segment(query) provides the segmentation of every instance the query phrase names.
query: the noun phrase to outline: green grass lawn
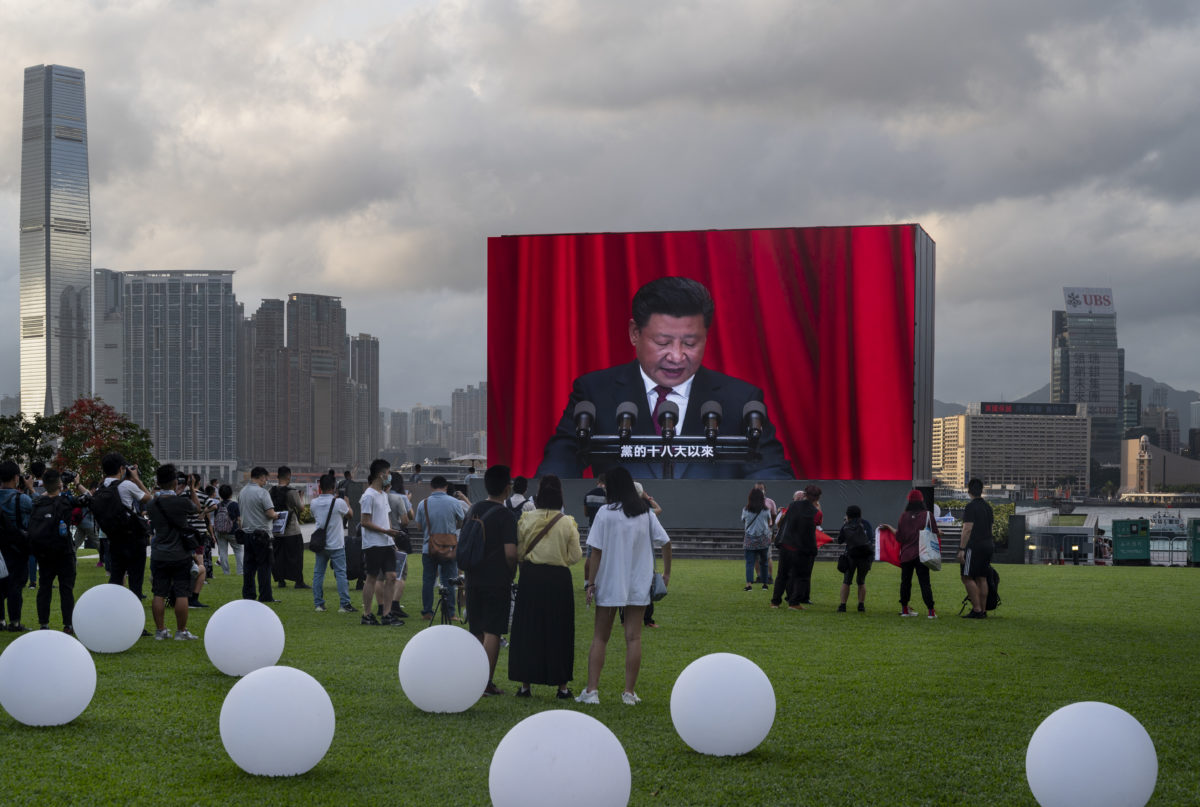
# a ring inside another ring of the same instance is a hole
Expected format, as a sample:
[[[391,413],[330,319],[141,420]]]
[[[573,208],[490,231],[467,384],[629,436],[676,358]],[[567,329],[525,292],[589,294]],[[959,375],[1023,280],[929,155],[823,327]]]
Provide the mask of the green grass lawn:
[[[1157,747],[1159,774],[1153,805],[1200,804],[1195,757],[1200,568],[1000,567],[1003,605],[987,622],[957,619],[962,587],[952,569],[933,574],[940,620],[897,617],[898,568],[878,564],[868,579],[867,613],[834,613],[840,577],[830,563],[819,563],[814,574],[814,605],[802,613],[768,609],[767,591],[743,592],[741,561],[676,561],[670,596],[657,607],[658,630],[646,631],[638,708],[619,703],[624,647],[615,634],[600,689],[602,705],[582,708],[606,724],[622,742],[632,766],[634,805],[1034,805],[1024,774],[1024,750],[1035,728],[1051,711],[1077,700],[1101,700],[1122,707],[1143,723]],[[234,681],[209,664],[202,643],[142,641],[123,655],[94,655],[99,679],[93,703],[73,724],[31,729],[0,713],[3,795],[5,804],[487,804],[489,759],[504,733],[529,713],[564,706],[543,686],[532,699],[488,698],[461,715],[427,715],[409,704],[397,681],[398,656],[419,623],[391,629],[361,627],[356,614],[314,613],[310,592],[288,589],[277,594],[288,641],[280,663],[306,670],[326,687],[337,714],[337,733],[324,760],[303,777],[272,779],[244,775],[224,753],[217,724],[222,701]],[[769,736],[756,751],[739,758],[703,757],[682,744],[672,726],[668,702],[675,677],[693,659],[716,650],[742,654],[762,666],[776,690],[777,716]],[[578,598],[575,691],[582,689],[593,613]],[[1079,748],[1071,758],[1106,778],[1121,764],[1101,748]],[[239,595],[241,579],[218,572],[202,598],[215,607]],[[77,593],[104,580],[92,561],[81,561]],[[419,562],[404,604],[419,611]],[[190,629],[203,635],[209,611],[193,611]],[[26,592],[26,621],[35,623],[33,591]],[[503,650],[497,680],[512,693],[504,677],[506,655]],[[337,608],[331,578],[326,577],[327,601]],[[16,636],[2,633],[0,648]]]

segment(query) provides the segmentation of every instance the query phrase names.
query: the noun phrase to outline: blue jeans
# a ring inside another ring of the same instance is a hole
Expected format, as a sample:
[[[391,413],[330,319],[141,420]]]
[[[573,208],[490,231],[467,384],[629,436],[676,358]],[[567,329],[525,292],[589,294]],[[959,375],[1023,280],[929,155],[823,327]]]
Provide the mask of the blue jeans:
[[[754,572],[756,563],[761,563],[762,578],[765,584],[771,582],[768,578],[768,566],[769,548],[764,548],[760,549],[744,549],[746,584],[752,584],[755,578]]]
[[[451,560],[439,561],[433,559],[426,553],[421,555],[423,563],[422,598],[422,614],[430,614],[433,610],[433,594],[435,577],[440,573],[443,587],[449,587],[449,614],[452,618],[455,614],[457,587],[450,587],[449,581],[458,578],[458,570],[455,562]]]
[[[346,555],[344,548],[332,550],[327,550],[315,553],[315,557],[312,581],[312,587],[315,606],[324,606],[323,585],[327,561],[333,571],[341,607],[351,606],[351,602],[347,577]]]

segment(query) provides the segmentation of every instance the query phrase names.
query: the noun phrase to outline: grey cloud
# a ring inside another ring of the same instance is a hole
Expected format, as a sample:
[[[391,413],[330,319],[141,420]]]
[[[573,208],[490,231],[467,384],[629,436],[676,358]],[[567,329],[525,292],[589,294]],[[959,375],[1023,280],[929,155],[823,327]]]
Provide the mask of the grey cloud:
[[[0,13],[0,68],[11,90],[0,95],[0,143],[18,144],[20,69],[50,59],[88,70],[95,264],[123,268],[236,268],[235,290],[252,311],[260,298],[300,290],[342,295],[352,329],[382,338],[386,405],[435,399],[484,376],[485,237],[504,233],[923,222],[939,245],[937,395],[946,401],[1022,395],[1048,379],[1049,314],[1065,284],[1114,285],[1131,368],[1160,377],[1141,362],[1164,362],[1157,347],[1177,334],[1196,336],[1185,312],[1195,287],[1196,104],[1200,67],[1196,5],[1111,2],[954,2],[799,4],[792,2],[462,2],[378,6],[272,2],[81,8],[71,18]],[[20,154],[0,148],[0,211],[15,210]],[[1161,378],[1179,387],[1200,387],[1200,368],[1178,364]],[[16,273],[14,224],[0,238],[10,276]],[[0,350],[0,380],[16,377]]]

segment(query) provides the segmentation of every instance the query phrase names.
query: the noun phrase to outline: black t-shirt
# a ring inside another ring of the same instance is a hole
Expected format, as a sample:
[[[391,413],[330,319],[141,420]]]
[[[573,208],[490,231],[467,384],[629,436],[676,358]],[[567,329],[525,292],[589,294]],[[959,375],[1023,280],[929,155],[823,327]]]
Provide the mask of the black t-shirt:
[[[973,524],[968,540],[967,548],[974,546],[991,545],[993,541],[993,524],[994,520],[992,508],[983,498],[973,498],[966,506],[963,517],[963,522]]]
[[[156,535],[151,547],[151,559],[161,561],[185,560],[191,557],[191,553],[185,548],[182,538],[183,531],[189,528],[188,520],[197,511],[190,499],[176,495],[166,494],[160,495],[151,502],[147,510]]]
[[[517,520],[505,505],[488,500],[474,504],[468,513],[468,517],[477,516],[483,520],[485,532],[484,557],[479,565],[467,573],[468,586],[508,586],[512,580],[512,575],[505,557],[504,545],[508,544],[517,545]]]

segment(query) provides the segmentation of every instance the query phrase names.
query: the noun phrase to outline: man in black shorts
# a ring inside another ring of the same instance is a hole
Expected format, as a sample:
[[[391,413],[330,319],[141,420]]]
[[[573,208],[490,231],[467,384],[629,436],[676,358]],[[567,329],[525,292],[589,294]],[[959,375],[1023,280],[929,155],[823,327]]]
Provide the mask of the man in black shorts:
[[[370,464],[368,485],[360,500],[361,521],[365,579],[363,590],[363,615],[360,622],[364,625],[404,626],[404,621],[389,613],[397,575],[395,538],[401,533],[390,526],[390,505],[383,486],[390,476],[390,464],[382,459],[376,459]],[[373,598],[386,610],[381,618],[377,618],[371,608]]]
[[[472,506],[465,518],[479,517],[484,522],[485,536],[483,560],[467,573],[467,594],[469,629],[482,643],[489,661],[489,678],[484,695],[499,695],[504,693],[492,682],[500,645],[500,635],[507,633],[511,599],[511,586],[517,558],[517,520],[505,503],[512,492],[512,481],[509,466],[496,465],[488,468],[484,475],[484,484],[489,498]]]
[[[177,629],[173,639],[184,641],[201,638],[186,630],[192,584],[191,571],[193,563],[192,548],[185,543],[185,536],[191,533],[187,519],[197,511],[190,498],[176,494],[176,467],[171,463],[159,467],[156,476],[161,492],[146,508],[156,537],[151,546],[150,564],[152,595],[152,612],[156,627],[155,640],[172,639],[170,630],[165,629],[165,605],[167,597],[173,597]]]
[[[968,492],[971,499],[964,512],[961,543],[958,555],[963,583],[973,610],[962,618],[982,619],[987,617],[986,605],[988,593],[988,572],[994,551],[993,532],[993,511],[989,504],[982,498],[983,482],[973,477],[968,484]]]

